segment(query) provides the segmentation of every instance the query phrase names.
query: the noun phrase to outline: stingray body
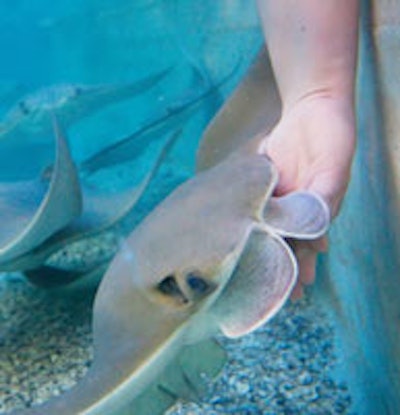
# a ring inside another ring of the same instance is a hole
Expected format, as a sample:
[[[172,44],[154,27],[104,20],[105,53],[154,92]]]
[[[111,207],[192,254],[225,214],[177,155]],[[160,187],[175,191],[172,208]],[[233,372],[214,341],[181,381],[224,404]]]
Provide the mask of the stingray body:
[[[296,192],[280,198],[272,197],[279,176],[270,160],[262,153],[265,139],[263,134],[242,144],[221,161],[214,160],[208,144],[201,146],[199,158],[207,168],[175,190],[133,231],[111,263],[97,293],[94,306],[94,338],[95,356],[93,364],[79,385],[62,396],[21,414],[49,414],[160,415],[180,397],[193,398],[201,385],[202,371],[211,376],[217,373],[224,359],[218,347],[208,339],[219,331],[230,337],[244,336],[267,321],[282,307],[298,277],[296,260],[287,242],[286,238],[315,239],[326,231],[329,221],[327,205],[316,195],[305,192]],[[228,104],[231,109],[241,108],[237,93]],[[213,125],[224,130],[217,118]]]
[[[23,136],[28,136],[36,142],[43,142],[51,132],[51,126],[49,114],[55,114],[66,128],[67,127],[87,116],[91,115],[109,105],[128,99],[145,92],[155,85],[166,75],[168,71],[162,71],[131,83],[111,85],[97,85],[61,84],[49,86],[41,89],[20,99],[6,115],[0,126],[0,140],[13,139]]]

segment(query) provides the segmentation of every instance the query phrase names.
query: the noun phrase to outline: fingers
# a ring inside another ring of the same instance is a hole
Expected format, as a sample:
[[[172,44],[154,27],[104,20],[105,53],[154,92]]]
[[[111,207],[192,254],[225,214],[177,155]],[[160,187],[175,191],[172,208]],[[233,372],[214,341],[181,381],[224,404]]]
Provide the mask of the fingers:
[[[304,249],[299,252],[296,255],[298,259],[299,267],[299,281],[304,285],[310,285],[314,282],[315,278],[315,270],[317,253],[312,250]]]
[[[299,271],[298,280],[292,292],[291,297],[293,301],[299,299],[303,296],[304,290],[303,286],[312,284],[315,280],[315,273],[317,256],[319,252],[326,252],[328,245],[328,241],[326,236],[322,237],[312,241],[292,241],[291,244],[298,262]]]
[[[290,297],[292,301],[295,301],[301,299],[303,296],[303,289],[302,284],[298,281],[293,289]]]

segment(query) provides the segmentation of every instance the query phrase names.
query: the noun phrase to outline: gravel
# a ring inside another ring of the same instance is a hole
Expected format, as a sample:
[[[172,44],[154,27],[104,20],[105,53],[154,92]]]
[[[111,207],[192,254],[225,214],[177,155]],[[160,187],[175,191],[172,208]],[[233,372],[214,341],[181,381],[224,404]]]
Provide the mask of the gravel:
[[[330,375],[335,363],[334,334],[326,319],[308,297],[300,301],[286,306],[271,322],[254,333],[237,340],[218,339],[227,351],[230,360],[216,381],[210,383],[210,392],[201,403],[178,403],[168,415],[209,415],[224,414],[247,415],[304,415],[354,414],[351,409],[351,399],[346,384],[339,382]],[[70,388],[83,376],[92,360],[91,331],[90,327],[92,298],[87,296],[55,296],[32,286],[17,274],[10,274],[0,278],[0,413],[42,402]]]

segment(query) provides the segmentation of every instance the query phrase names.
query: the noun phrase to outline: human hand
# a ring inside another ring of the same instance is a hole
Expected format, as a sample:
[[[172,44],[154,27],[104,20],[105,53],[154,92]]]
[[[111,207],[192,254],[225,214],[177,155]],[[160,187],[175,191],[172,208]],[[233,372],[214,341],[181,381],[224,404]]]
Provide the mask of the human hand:
[[[264,150],[277,167],[279,174],[279,180],[275,193],[277,197],[297,190],[308,190],[319,194],[328,203],[332,219],[337,215],[349,181],[351,164],[355,147],[355,124],[353,107],[332,97],[322,96],[315,96],[309,95],[294,104],[284,112],[281,119],[267,139]],[[317,253],[327,249],[327,237],[323,237],[312,241],[294,241],[293,246],[299,265],[299,279],[292,292],[292,299],[300,298],[303,293],[303,286],[313,283],[315,276],[315,268]]]

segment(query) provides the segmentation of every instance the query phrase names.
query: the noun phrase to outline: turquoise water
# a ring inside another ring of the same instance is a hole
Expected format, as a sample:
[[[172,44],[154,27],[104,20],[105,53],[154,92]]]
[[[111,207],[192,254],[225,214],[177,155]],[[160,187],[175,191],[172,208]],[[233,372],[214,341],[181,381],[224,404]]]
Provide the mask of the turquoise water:
[[[147,1],[141,0],[130,3],[126,1],[88,1],[83,5],[79,2],[58,2],[57,6],[49,2],[21,2],[7,6],[3,3],[0,7],[1,17],[0,27],[3,64],[0,70],[0,111],[4,113],[23,96],[44,87],[61,84],[120,84],[134,81],[150,74],[169,69],[168,77],[136,99],[126,100],[104,108],[104,112],[83,120],[78,118],[68,131],[73,154],[79,159],[91,154],[103,146],[114,142],[133,132],[139,125],[192,92],[200,90],[203,84],[217,82],[237,68],[236,72],[220,91],[202,107],[195,122],[189,123],[181,140],[180,157],[187,164],[191,164],[199,135],[208,120],[237,81],[260,43],[260,33],[254,6],[240,1],[195,5],[190,2],[178,1]],[[28,175],[39,169],[44,157],[35,147],[35,159],[30,158],[21,172],[20,163],[33,138],[29,136],[13,144],[17,149],[18,168],[12,165],[3,150],[0,162],[9,175]],[[10,147],[2,142],[3,149]]]

